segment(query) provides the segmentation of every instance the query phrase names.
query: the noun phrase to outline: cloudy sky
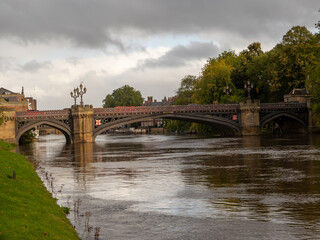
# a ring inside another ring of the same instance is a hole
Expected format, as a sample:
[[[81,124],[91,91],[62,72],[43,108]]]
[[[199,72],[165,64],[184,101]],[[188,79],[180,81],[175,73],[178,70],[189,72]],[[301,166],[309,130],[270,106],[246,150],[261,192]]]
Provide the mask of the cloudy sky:
[[[210,57],[215,57],[224,50],[241,51],[253,42],[261,42],[264,50],[272,48],[292,26],[301,25],[306,26],[310,31],[315,32],[314,24],[320,19],[318,11],[320,7],[319,0],[157,0],[0,0],[0,86],[18,93],[24,85],[26,95],[38,99],[38,109],[59,109],[72,106],[73,101],[69,92],[82,82],[88,89],[85,99],[85,104],[92,104],[96,107],[101,107],[103,98],[115,89],[127,84],[141,91],[143,97],[152,96],[159,100],[166,96],[173,96],[179,85],[181,79],[187,74],[198,75],[206,61]]]

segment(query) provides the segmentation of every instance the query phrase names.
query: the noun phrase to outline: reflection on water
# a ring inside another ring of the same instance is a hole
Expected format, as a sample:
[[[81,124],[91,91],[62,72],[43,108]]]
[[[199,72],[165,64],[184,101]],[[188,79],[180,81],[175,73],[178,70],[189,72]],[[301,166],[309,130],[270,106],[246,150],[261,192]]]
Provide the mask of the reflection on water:
[[[85,231],[85,221],[89,220],[92,228],[100,227],[100,239],[278,239],[320,239],[320,136],[296,136],[278,139],[262,137],[224,138],[204,138],[180,136],[126,135],[100,135],[95,143],[66,145],[63,136],[49,136],[41,137],[38,142],[18,149],[31,159],[36,159],[40,166],[39,173],[44,180],[46,171],[52,174],[56,190],[54,194],[59,199],[59,203],[74,210],[69,217],[82,239],[94,239],[94,233]],[[81,200],[78,213],[75,204]]]

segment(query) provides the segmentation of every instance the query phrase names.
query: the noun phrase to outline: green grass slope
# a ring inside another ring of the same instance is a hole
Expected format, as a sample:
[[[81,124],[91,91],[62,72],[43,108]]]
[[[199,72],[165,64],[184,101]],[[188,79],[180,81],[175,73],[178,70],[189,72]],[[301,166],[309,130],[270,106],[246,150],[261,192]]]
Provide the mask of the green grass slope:
[[[32,165],[21,155],[8,151],[12,149],[12,145],[0,141],[0,240],[39,239],[79,239],[75,231],[66,217],[65,214],[43,185],[40,179],[37,175]],[[16,172],[16,180],[12,178],[14,169]]]

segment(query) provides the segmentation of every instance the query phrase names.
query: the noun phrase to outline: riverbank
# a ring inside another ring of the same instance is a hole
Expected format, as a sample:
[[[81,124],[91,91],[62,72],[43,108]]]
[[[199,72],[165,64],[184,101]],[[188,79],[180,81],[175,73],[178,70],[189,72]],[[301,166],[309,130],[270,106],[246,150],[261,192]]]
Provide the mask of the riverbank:
[[[10,240],[23,239],[79,239],[76,232],[72,227],[64,212],[57,204],[45,187],[36,173],[32,165],[28,162],[24,156],[9,151],[14,147],[7,143],[0,141],[0,239]],[[16,171],[16,180],[13,176],[13,171]]]

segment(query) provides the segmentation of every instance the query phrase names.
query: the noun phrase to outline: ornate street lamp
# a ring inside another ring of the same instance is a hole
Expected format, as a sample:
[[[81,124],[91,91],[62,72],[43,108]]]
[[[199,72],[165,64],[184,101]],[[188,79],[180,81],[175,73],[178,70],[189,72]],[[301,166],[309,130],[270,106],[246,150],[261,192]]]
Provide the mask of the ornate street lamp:
[[[74,89],[73,92],[71,90],[70,94],[73,99],[74,97],[74,106],[76,106],[76,100],[79,96],[77,89]]]
[[[81,98],[80,105],[81,106],[83,106],[84,105],[83,100],[83,96],[87,91],[86,87],[83,88],[82,82],[80,85],[80,91],[79,88],[76,89],[79,96],[80,94],[80,100]]]
[[[224,94],[225,92],[227,96],[227,104],[229,104],[229,95],[231,94],[232,90],[233,89],[229,88],[228,84],[225,88],[224,86],[223,92],[224,90]]]
[[[247,90],[248,94],[247,100],[251,100],[251,96],[250,93],[253,88],[253,84],[249,79],[246,83],[245,81],[244,88]]]

